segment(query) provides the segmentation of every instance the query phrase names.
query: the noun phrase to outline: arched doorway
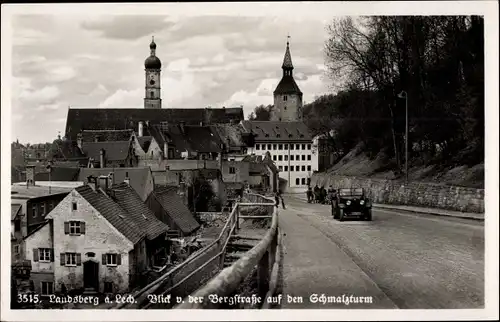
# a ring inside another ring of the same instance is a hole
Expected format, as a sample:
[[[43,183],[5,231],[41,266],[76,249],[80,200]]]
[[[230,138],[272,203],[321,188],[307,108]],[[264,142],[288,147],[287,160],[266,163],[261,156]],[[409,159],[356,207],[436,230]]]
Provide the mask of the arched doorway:
[[[84,286],[85,290],[88,290],[99,291],[99,274],[98,270],[99,266],[97,262],[90,260],[87,261],[83,263],[84,277]]]

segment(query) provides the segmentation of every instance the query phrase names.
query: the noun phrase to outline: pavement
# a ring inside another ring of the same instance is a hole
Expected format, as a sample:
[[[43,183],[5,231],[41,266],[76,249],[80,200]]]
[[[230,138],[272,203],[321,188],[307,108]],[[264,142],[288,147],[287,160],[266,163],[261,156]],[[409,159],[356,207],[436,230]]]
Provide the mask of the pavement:
[[[283,309],[298,308],[355,308],[449,309],[484,308],[484,222],[448,216],[433,216],[392,209],[373,208],[373,221],[348,220],[343,222],[332,219],[329,205],[309,204],[303,200],[285,196],[286,209],[279,208],[280,228],[283,233],[284,256],[283,271]],[[318,297],[324,294],[324,302],[317,302],[314,293]],[[368,300],[371,296],[371,303],[353,303]]]
[[[472,213],[455,211],[444,209],[430,208],[410,206],[402,205],[380,204],[373,204],[373,207],[376,208],[409,212],[417,214],[430,215],[444,216],[484,221],[484,213]],[[289,194],[288,197],[294,198],[302,200],[307,201],[307,197],[303,194]]]

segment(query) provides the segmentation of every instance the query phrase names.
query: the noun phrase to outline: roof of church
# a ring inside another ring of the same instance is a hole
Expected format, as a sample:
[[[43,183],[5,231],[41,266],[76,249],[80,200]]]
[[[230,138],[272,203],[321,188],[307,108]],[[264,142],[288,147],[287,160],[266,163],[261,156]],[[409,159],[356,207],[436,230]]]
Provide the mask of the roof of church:
[[[289,47],[289,42],[287,42],[287,45],[283,62],[282,68],[285,69],[293,69],[293,66],[290,52]]]
[[[165,109],[146,109],[142,108],[132,109],[108,108],[102,109],[97,108],[93,109],[85,108],[82,109],[74,108],[69,109],[66,124],[66,136],[75,140],[78,133],[83,130],[115,130],[136,129],[138,121],[149,121],[150,124],[158,124],[161,122],[170,122],[174,123],[185,122],[186,125],[199,125],[201,121],[207,124],[224,123],[229,123],[232,121],[240,121],[244,119],[243,108],[187,108]]]
[[[295,81],[293,77],[294,76],[283,76],[283,77],[280,81],[274,92],[274,94],[297,94],[302,95],[302,93]]]

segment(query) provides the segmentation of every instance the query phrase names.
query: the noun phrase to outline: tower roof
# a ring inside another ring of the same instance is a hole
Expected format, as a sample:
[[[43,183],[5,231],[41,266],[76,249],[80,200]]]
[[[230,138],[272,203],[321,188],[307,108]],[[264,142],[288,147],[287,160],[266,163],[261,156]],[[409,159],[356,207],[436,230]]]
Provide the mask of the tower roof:
[[[146,69],[161,69],[161,62],[159,58],[157,57],[155,53],[156,49],[156,44],[154,41],[154,36],[150,44],[150,56],[146,59],[144,64]]]
[[[285,52],[282,68],[285,69],[292,69],[294,68],[292,62],[289,46],[289,41],[287,41],[286,51]]]

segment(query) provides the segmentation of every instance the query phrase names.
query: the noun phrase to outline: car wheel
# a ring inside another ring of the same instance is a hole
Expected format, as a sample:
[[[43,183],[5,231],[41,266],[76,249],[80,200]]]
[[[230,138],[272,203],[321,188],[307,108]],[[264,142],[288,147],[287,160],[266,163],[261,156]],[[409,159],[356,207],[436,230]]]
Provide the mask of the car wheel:
[[[339,221],[343,221],[344,219],[344,210],[342,209],[340,209],[339,214]]]

